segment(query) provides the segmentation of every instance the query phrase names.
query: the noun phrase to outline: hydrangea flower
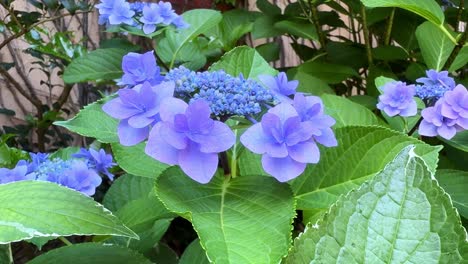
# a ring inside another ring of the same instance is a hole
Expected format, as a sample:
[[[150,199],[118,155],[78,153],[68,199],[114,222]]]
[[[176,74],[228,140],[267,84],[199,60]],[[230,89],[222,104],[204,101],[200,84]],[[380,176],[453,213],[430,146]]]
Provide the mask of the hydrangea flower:
[[[95,169],[96,171],[105,175],[112,181],[114,178],[114,174],[110,173],[108,169],[118,164],[113,162],[113,158],[111,154],[107,154],[103,149],[99,149],[99,151],[95,150],[91,148],[89,150],[85,148],[81,148],[79,152],[72,155],[72,157],[79,158],[85,158],[88,163],[88,167]]]
[[[141,21],[144,25],[143,26],[143,31],[145,34],[149,34],[153,33],[156,29],[156,25],[163,22],[163,19],[160,13],[160,9],[158,4],[156,4],[152,3],[152,4],[144,6],[143,9],[143,15],[140,19],[140,23]]]
[[[131,10],[135,11],[135,13],[141,13],[143,12],[143,8],[149,4],[145,2],[132,2],[134,3],[130,3],[130,6]]]
[[[140,54],[131,52],[124,56],[122,62],[122,67],[124,74],[121,80],[118,84],[121,85],[125,85],[134,86],[148,81],[151,85],[155,85],[161,83],[164,77],[160,75],[160,68],[157,66],[153,51],[150,51],[143,54]]]
[[[199,100],[192,102],[188,105],[184,101],[174,98],[169,98],[162,103],[160,112],[161,122],[157,123],[151,131],[146,147],[145,151],[148,155],[161,162],[173,165],[179,165],[182,170],[191,178],[196,181],[204,184],[209,182],[217,170],[218,164],[218,153],[229,149],[235,142],[236,138],[234,134],[227,125],[221,122],[210,119],[211,110],[208,103],[203,100]]]
[[[134,23],[133,17],[136,13],[130,8],[130,4],[124,0],[103,0],[96,6],[99,10],[100,15],[99,19],[99,23],[102,24],[109,23],[107,24],[114,25],[124,24],[133,25]]]
[[[442,97],[446,92],[451,90],[451,89],[441,85],[416,85],[415,88],[415,92],[416,96],[424,100],[429,100],[430,102],[429,103],[433,102],[438,99]]]
[[[36,153],[29,153],[29,155],[31,159],[31,161],[28,167],[28,173],[33,171],[42,163],[48,160],[49,156],[49,154],[47,153],[43,153],[40,152]]]
[[[247,116],[257,114],[261,111],[262,104],[272,103],[273,97],[272,93],[268,90],[253,80],[245,79],[241,76],[236,78],[222,71],[206,72],[200,72],[196,73],[181,67],[170,71],[166,77],[166,80],[174,81],[176,84],[175,92],[176,96],[193,101],[200,99],[206,100],[209,104],[213,114],[220,116],[234,115]]]
[[[172,23],[178,16],[172,8],[172,6],[170,2],[165,2],[161,1],[157,3],[158,7],[159,14],[161,18],[162,23],[166,25],[168,25]]]
[[[286,73],[281,72],[275,77],[268,75],[263,75],[259,76],[259,80],[264,84],[264,86],[268,87],[275,97],[281,102],[290,102],[293,100],[289,96],[296,94],[296,89],[299,83],[297,80],[288,81]]]
[[[446,117],[457,120],[457,125],[458,125],[466,129],[468,128],[468,92],[466,88],[462,85],[458,85],[451,91],[446,92],[443,98],[441,106],[441,113]]]
[[[147,81],[144,84],[135,86],[133,89],[121,89],[117,92],[119,97],[111,100],[104,104],[102,109],[109,115],[120,120],[118,128],[118,134],[121,145],[130,146],[140,143],[147,138],[151,127],[159,120],[159,116],[161,103],[167,99],[172,97],[174,92],[174,82],[165,82],[155,86],[151,86]]]
[[[28,162],[24,160],[20,160],[13,169],[4,168],[0,168],[0,184],[25,180],[33,180],[35,179],[34,175],[28,174],[28,170],[29,164]]]
[[[377,108],[384,111],[388,116],[393,116],[398,115],[406,117],[413,116],[417,114],[417,106],[416,102],[413,98],[415,94],[415,89],[414,85],[406,85],[406,83],[397,81],[399,82],[390,82],[386,84],[382,87],[383,94],[379,96],[379,103],[377,104]]]
[[[98,23],[100,24],[104,24],[108,23],[109,17],[112,12],[114,6],[114,2],[115,3],[120,1],[112,0],[100,0],[102,1],[98,4],[96,6],[99,12],[99,16]],[[125,1],[121,1],[119,2],[123,2]]]
[[[320,153],[314,138],[314,134],[321,135],[321,129],[315,125],[312,118],[299,114],[297,110],[290,104],[286,103],[282,103],[270,109],[262,118],[261,122],[255,124],[251,127],[247,129],[240,139],[243,145],[254,153],[262,155],[262,165],[265,171],[281,182],[285,182],[298,176],[305,170],[307,163],[317,163],[320,158]],[[312,109],[302,109],[303,105],[300,105],[303,114],[308,112],[312,113],[311,117],[319,117],[313,112],[316,107],[312,107]],[[334,140],[322,140],[328,144]]]
[[[431,102],[433,102],[438,99],[442,97],[446,92],[451,90],[456,86],[454,79],[448,76],[448,71],[438,72],[434,70],[427,70],[426,73],[427,77],[423,77],[415,80],[423,85],[416,85],[415,90],[416,88],[416,96],[422,99],[429,100],[435,100]]]

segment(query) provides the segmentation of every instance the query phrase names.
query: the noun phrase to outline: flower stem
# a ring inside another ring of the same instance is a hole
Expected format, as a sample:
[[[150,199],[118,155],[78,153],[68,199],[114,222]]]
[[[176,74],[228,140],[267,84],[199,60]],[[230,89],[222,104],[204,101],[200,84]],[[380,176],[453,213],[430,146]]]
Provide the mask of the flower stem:
[[[408,133],[409,136],[412,136],[418,128],[423,119],[422,115],[420,118],[413,127]]]
[[[74,244],[72,243],[67,239],[64,237],[61,236],[57,238],[62,241],[65,245],[70,246],[71,246]]]

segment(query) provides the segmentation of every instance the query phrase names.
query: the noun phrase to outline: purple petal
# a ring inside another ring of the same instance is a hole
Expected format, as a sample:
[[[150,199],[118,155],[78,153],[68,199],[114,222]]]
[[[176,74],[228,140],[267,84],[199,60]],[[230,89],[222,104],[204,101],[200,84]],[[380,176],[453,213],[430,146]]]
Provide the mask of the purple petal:
[[[203,135],[205,134],[195,134],[190,137],[192,140],[200,144],[200,151],[206,153],[216,153],[220,152],[225,151],[233,146],[236,140],[236,137],[231,129],[225,124],[219,121],[215,121],[209,134]]]
[[[314,139],[319,143],[327,147],[334,147],[338,145],[337,141],[332,129],[330,128],[326,128],[321,130],[322,134],[317,136],[314,136]]]
[[[270,137],[271,138],[276,140],[276,142],[283,142],[284,137],[280,118],[276,115],[271,113],[265,113],[262,117],[261,123],[260,123],[263,129],[264,133]]]
[[[420,125],[419,128],[418,132],[420,135],[432,137],[437,136],[437,127],[430,123],[425,120],[422,120]]]
[[[310,121],[305,121],[307,122],[302,122],[295,128],[290,130],[290,131],[286,130],[286,143],[288,146],[292,146],[300,142],[307,140],[311,138],[315,129],[314,127],[314,123]]]
[[[406,108],[400,111],[399,115],[402,116],[406,117],[415,116],[417,113],[417,103],[413,100]]]
[[[168,81],[170,82],[163,82],[155,86],[154,87],[156,94],[157,92],[156,105],[160,105],[166,100],[169,98],[172,98],[174,94],[175,84],[173,81]]]
[[[159,132],[159,136],[170,145],[175,148],[179,150],[185,149],[187,146],[187,140],[188,140],[184,133],[180,133],[175,131],[169,122],[164,122],[164,125],[160,126]]]
[[[280,104],[272,108],[267,112],[273,114],[274,114],[280,118],[281,122],[282,123],[283,123],[289,118],[296,116],[298,116],[298,114],[294,107],[291,105],[287,103],[280,103]]]
[[[161,104],[160,109],[160,117],[162,121],[173,122],[174,122],[174,116],[178,114],[184,114],[188,106],[183,100],[175,98],[168,98]]]
[[[120,144],[121,144],[125,146],[132,146],[137,144],[143,141],[147,138],[149,132],[149,128],[148,127],[142,128],[135,128],[129,125],[127,120],[121,120],[118,127],[118,133]]]
[[[149,34],[153,33],[156,29],[156,25],[154,24],[144,24],[143,28],[143,32],[146,34]]]
[[[179,150],[175,148],[171,145],[166,142],[161,134],[160,129],[165,124],[161,123],[157,123],[153,128],[150,133],[145,149],[145,153],[151,157],[159,161],[167,164],[172,165],[178,164],[178,156]]]
[[[320,153],[319,149],[315,143],[316,142],[310,141],[306,141],[308,142],[302,142],[293,146],[289,146],[288,148],[289,156],[294,160],[301,163],[318,163],[318,162],[320,158]]]
[[[457,132],[455,127],[451,126],[448,126],[444,124],[443,125],[437,128],[437,133],[442,137],[446,139],[450,139],[454,137],[456,133]]]
[[[306,167],[306,163],[302,163],[295,161],[289,157],[281,158],[272,158],[265,154],[262,157],[262,165],[265,171],[274,177],[281,182],[285,182],[292,179],[297,177],[304,171]]]
[[[214,121],[210,118],[211,110],[209,104],[204,100],[196,100],[191,102],[188,107],[186,111],[186,115],[188,123],[189,129],[194,132],[203,133],[209,132],[214,124]]]
[[[154,117],[150,118],[147,117],[143,114],[139,114],[141,115],[136,115],[128,119],[128,124],[133,127],[136,128],[143,128],[148,126],[155,121],[155,119]]]
[[[188,148],[179,152],[179,157],[178,161],[181,168],[189,177],[198,182],[204,184],[209,182],[214,175],[217,169],[218,163],[218,155],[215,153],[204,153],[199,151],[198,147],[195,142],[194,144],[190,144]]]
[[[116,98],[107,102],[102,106],[102,110],[107,114],[114,118],[121,119],[125,119],[130,117],[140,112],[140,110],[126,105],[122,102],[120,98]]]
[[[280,93],[279,88],[275,79],[275,77],[268,75],[261,75],[257,77],[262,83],[264,86],[275,92]]]
[[[264,133],[261,122],[253,125],[244,132],[240,138],[241,143],[248,149],[253,152],[257,154],[262,154],[266,152],[266,145],[271,143],[271,139],[269,136]]]
[[[276,158],[283,158],[287,156],[288,156],[288,151],[287,147],[285,143],[281,143],[271,142],[273,143],[266,144],[265,149],[266,147],[266,153],[270,156]]]

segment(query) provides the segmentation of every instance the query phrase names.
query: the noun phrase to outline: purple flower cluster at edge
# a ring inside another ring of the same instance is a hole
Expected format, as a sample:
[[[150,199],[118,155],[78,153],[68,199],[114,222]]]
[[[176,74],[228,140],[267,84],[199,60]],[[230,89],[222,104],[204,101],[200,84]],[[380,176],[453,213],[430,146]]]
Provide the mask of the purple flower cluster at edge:
[[[417,114],[417,104],[413,97],[415,96],[415,89],[414,85],[407,85],[403,82],[390,82],[385,84],[382,88],[383,94],[379,96],[379,101],[377,105],[377,108],[384,111],[390,117],[398,115],[406,117],[413,116]]]

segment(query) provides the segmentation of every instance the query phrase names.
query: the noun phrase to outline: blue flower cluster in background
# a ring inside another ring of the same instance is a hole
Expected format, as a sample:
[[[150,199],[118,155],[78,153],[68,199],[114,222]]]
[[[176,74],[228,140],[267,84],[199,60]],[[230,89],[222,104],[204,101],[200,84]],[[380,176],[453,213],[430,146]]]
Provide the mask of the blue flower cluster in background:
[[[175,95],[181,98],[193,101],[203,99],[209,102],[212,113],[218,116],[228,116],[232,115],[249,116],[260,113],[264,104],[272,103],[274,98],[272,92],[255,81],[250,79],[245,79],[242,75],[238,77],[234,77],[222,71],[204,72],[193,72],[182,66],[172,70],[166,75],[166,81],[175,81]]]
[[[94,195],[96,188],[101,184],[102,180],[100,173],[109,177],[112,181],[114,177],[108,170],[116,164],[112,161],[112,156],[101,149],[98,151],[92,149],[88,150],[82,148],[78,153],[74,154],[73,158],[65,160],[60,158],[54,158],[50,159],[49,155],[44,153],[30,153],[31,160],[22,160],[18,161],[15,167],[11,169],[5,168],[0,168],[0,184],[26,180],[35,180],[52,182],[75,190],[83,193],[89,196]]]
[[[455,80],[449,76],[447,71],[438,72],[434,70],[428,70],[425,77],[416,80],[419,84],[415,86],[400,82],[389,82],[382,87],[383,93],[379,98],[379,102],[376,107],[383,111],[389,116],[394,116],[399,115],[404,117],[413,116],[417,114],[416,102],[414,96],[419,97],[426,104],[426,108],[421,111],[422,120],[419,126],[419,134],[425,136],[440,136],[446,139],[450,139],[454,137],[456,133],[468,129],[468,90],[462,85],[456,85]]]
[[[170,2],[159,1],[158,3],[140,2],[129,3],[124,0],[101,0],[101,2],[95,6],[99,9],[99,24],[116,25],[124,24],[141,28],[145,34],[150,34],[156,31],[159,27],[172,25],[179,29],[183,29],[189,27],[182,17],[175,13]]]

